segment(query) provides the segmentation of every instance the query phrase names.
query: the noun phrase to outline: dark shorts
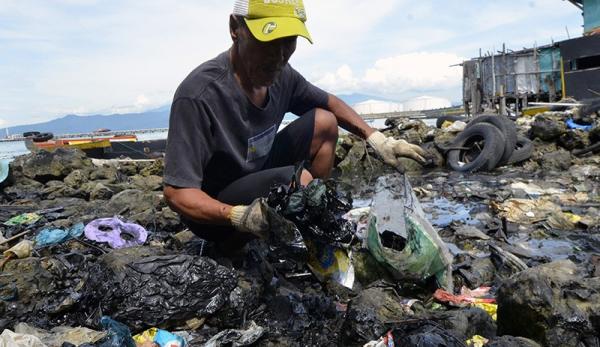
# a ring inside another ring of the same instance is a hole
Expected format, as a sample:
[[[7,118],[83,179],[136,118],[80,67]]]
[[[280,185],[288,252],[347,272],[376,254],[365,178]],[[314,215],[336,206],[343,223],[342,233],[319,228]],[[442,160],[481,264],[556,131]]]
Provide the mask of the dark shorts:
[[[245,176],[233,182],[217,194],[217,200],[230,205],[248,205],[258,198],[267,196],[272,188],[281,185],[289,185],[296,174],[296,166],[303,162],[310,162],[310,150],[314,133],[315,119],[315,110],[312,110],[295,120],[277,134],[267,160],[261,171]],[[234,228],[198,224],[194,222],[184,220],[192,232],[204,239],[217,242],[229,240],[234,236],[235,232]]]

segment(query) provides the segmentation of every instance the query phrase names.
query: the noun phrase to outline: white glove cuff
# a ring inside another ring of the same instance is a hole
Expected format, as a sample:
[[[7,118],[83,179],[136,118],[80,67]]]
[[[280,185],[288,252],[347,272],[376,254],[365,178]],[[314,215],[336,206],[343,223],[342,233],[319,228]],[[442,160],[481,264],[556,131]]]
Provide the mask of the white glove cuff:
[[[376,131],[368,137],[367,141],[370,146],[374,149],[379,151],[382,145],[386,142],[387,138],[384,134],[378,131]]]
[[[239,228],[242,224],[242,220],[246,212],[248,207],[246,206],[241,205],[239,206],[234,206],[231,210],[230,215],[229,213],[229,218],[231,222],[234,227]]]

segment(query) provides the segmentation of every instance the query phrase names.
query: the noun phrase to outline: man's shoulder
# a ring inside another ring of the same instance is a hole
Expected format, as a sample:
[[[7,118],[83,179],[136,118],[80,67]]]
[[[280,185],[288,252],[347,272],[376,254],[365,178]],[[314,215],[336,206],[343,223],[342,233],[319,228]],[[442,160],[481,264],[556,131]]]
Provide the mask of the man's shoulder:
[[[218,56],[200,65],[191,72],[178,87],[176,94],[176,98],[189,98],[193,99],[200,98],[205,93],[208,88],[216,82],[224,78],[229,71],[229,63],[227,59],[227,51]]]

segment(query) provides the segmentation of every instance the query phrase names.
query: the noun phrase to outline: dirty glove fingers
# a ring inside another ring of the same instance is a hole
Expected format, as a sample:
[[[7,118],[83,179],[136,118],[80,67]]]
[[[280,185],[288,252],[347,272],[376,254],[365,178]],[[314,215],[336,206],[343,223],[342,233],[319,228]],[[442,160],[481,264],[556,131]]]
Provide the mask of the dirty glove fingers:
[[[416,161],[424,165],[427,161],[425,158],[427,155],[426,151],[421,148],[420,146],[411,144],[408,144],[410,150],[407,152],[407,156]]]
[[[426,156],[426,152],[418,145],[411,144],[404,140],[396,140],[394,146],[394,150],[396,155],[400,157],[405,157],[410,158],[422,164],[426,163],[424,156]]]

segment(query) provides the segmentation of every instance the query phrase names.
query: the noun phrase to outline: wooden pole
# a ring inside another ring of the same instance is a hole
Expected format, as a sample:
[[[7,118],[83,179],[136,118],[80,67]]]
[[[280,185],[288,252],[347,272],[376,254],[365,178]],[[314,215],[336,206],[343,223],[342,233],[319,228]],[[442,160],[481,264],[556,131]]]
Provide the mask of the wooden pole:
[[[565,99],[566,99],[566,85],[565,78],[564,63],[564,59],[561,57],[560,65],[561,69],[561,80],[562,94],[562,98]]]

